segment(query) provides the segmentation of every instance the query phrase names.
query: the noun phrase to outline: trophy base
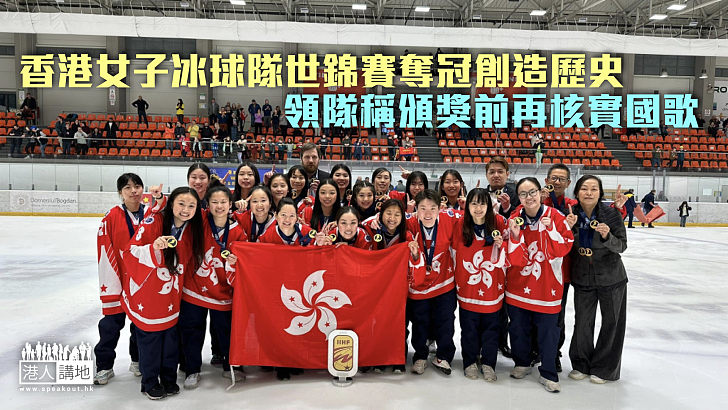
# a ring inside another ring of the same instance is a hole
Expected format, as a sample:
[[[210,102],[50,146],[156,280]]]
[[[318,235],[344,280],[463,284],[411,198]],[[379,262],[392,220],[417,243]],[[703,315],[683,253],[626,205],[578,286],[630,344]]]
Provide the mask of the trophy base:
[[[349,377],[333,377],[332,382],[333,385],[339,387],[347,387],[352,385],[353,383],[353,378]]]

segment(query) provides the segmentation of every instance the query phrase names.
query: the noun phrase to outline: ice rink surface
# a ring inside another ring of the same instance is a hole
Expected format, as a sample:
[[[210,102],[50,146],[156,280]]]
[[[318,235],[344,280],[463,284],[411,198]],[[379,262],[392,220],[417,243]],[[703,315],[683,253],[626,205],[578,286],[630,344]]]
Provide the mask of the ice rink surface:
[[[277,382],[274,374],[247,367],[248,381],[225,392],[228,380],[221,377],[221,370],[210,366],[209,336],[204,351],[203,378],[199,388],[153,403],[140,394],[140,379],[128,373],[128,327],[123,330],[115,367],[116,376],[105,386],[95,386],[90,392],[48,392],[20,391],[18,363],[25,342],[73,343],[88,342],[95,346],[98,336],[96,325],[101,315],[96,268],[96,235],[99,218],[0,217],[0,315],[3,324],[0,333],[0,384],[3,409],[121,409],[254,408],[325,409],[340,408],[411,409],[487,408],[496,409],[704,409],[725,408],[728,398],[728,273],[725,262],[728,255],[728,228],[691,228],[665,227],[628,229],[628,249],[622,257],[629,275],[627,329],[620,381],[599,385],[569,379],[568,345],[573,325],[573,309],[570,301],[567,314],[567,341],[562,351],[561,394],[548,393],[537,383],[537,370],[522,381],[508,378],[513,361],[499,356],[496,383],[468,380],[463,375],[459,350],[449,378],[429,367],[424,376],[367,373],[356,377],[353,387],[334,388],[326,371],[310,371],[287,382]],[[455,344],[460,349],[458,327]]]

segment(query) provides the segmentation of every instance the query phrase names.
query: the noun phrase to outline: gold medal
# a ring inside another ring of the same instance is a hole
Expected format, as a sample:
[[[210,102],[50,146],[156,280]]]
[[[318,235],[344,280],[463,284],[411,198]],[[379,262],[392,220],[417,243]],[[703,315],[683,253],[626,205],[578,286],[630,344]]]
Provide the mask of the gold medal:
[[[177,239],[173,237],[170,237],[166,239],[166,243],[167,242],[169,248],[175,248],[177,245]]]
[[[335,241],[337,237],[336,234],[330,234],[329,237],[330,240],[331,238],[331,241]]]
[[[549,184],[544,187],[548,192],[553,192],[554,190],[554,186],[551,184]]]
[[[441,202],[445,203],[449,201],[448,200],[447,196],[442,196],[441,198]]]
[[[582,256],[586,256],[590,257],[594,254],[593,253],[592,249],[580,247],[578,250],[579,254]]]
[[[374,237],[374,241],[377,242],[381,242],[383,238],[381,234],[375,234]]]
[[[229,258],[227,257],[232,253],[228,250],[223,250],[221,253],[221,257],[225,259]]]
[[[503,190],[501,189],[499,189],[495,191],[495,195],[497,196],[501,196],[503,194]]]
[[[599,224],[600,223],[596,220],[592,220],[590,223],[590,227],[595,229]]]
[[[515,223],[519,226],[523,226],[525,221],[524,220],[521,216],[514,218]]]
[[[496,230],[493,230],[491,234],[493,238],[497,238],[502,236],[501,235],[500,231]]]
[[[308,236],[312,239],[314,239],[317,233],[317,231],[315,230],[310,230]]]
[[[292,196],[293,198],[297,198],[297,190],[293,189],[292,190]]]

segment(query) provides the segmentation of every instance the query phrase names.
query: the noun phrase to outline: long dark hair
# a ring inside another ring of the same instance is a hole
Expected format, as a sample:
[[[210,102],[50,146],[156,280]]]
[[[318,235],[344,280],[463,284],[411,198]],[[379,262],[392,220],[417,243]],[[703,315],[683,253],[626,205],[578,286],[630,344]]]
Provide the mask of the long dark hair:
[[[442,175],[439,180],[439,184],[438,188],[440,197],[447,196],[443,188],[445,179],[449,176],[452,176],[459,180],[461,184],[461,188],[467,195],[467,190],[466,190],[464,181],[461,175],[457,170],[451,169],[447,169]]]
[[[406,217],[404,205],[401,201],[394,199],[389,199],[382,203],[379,214],[379,223],[381,227],[381,231],[383,232],[386,230],[383,219],[384,213],[387,208],[394,207],[398,208],[401,213],[401,219],[400,223],[395,230],[395,235],[399,233],[399,242],[405,242],[407,238],[406,235],[407,230],[406,227]],[[386,248],[387,243],[383,240],[376,243],[376,249],[382,249]]]
[[[344,171],[348,174],[349,178],[349,183],[345,190],[345,192],[352,189],[352,182],[351,171],[349,167],[347,165],[339,163],[339,164],[334,165],[331,170],[330,173],[331,178],[333,179],[333,175],[339,170],[343,170]],[[338,191],[338,187],[337,185],[337,189]]]
[[[290,183],[290,181],[287,175],[282,173],[274,173],[269,179],[265,186],[272,192],[272,184],[274,180],[278,178],[282,178],[285,182],[286,183],[288,192],[287,193],[284,197],[289,197],[289,199],[292,195],[292,191]],[[272,203],[272,208],[274,208],[276,204]]]
[[[411,185],[414,181],[419,180],[423,183],[425,189],[429,188],[428,180],[426,174],[420,171],[414,171],[410,173],[407,179],[405,190],[406,196],[408,200],[414,200],[414,197],[411,195],[410,190]]]
[[[299,165],[294,165],[288,170],[287,175],[289,182],[289,186],[291,186],[291,197],[293,200],[295,206],[302,200],[306,197],[309,185],[309,179],[307,174],[303,166]],[[296,197],[293,197],[293,189],[290,182],[292,176],[295,171],[298,171],[304,178],[304,187],[301,191],[297,193]]]
[[[355,208],[364,219],[366,219],[376,214],[376,199],[375,194],[376,194],[374,185],[370,182],[365,181],[361,181],[354,185],[352,197],[351,206]],[[371,189],[373,197],[373,201],[371,206],[367,209],[362,209],[357,202],[357,198],[358,194],[361,190],[367,188]]]
[[[483,203],[487,205],[487,208],[485,218],[486,232],[490,232],[496,228],[495,220],[495,216],[490,195],[486,189],[480,188],[475,188],[468,193],[464,212],[464,219],[462,233],[465,246],[470,247],[475,237],[474,230],[474,226],[475,224],[472,216],[470,213],[470,203]]]
[[[320,222],[324,219],[322,206],[320,200],[320,193],[322,186],[329,185],[333,187],[336,193],[336,199],[332,207],[331,216],[335,216],[341,207],[340,204],[340,196],[339,192],[338,187],[335,182],[331,178],[327,178],[322,181],[317,188],[310,225],[312,229],[318,230]]]
[[[174,220],[173,208],[176,198],[180,195],[185,194],[189,194],[193,196],[197,202],[195,213],[192,218],[188,221],[192,242],[192,247],[194,263],[193,271],[197,269],[201,264],[204,256],[204,234],[203,223],[201,213],[201,202],[199,197],[194,189],[189,187],[177,187],[170,195],[164,210],[162,211],[163,215],[163,235],[170,235]],[[164,248],[163,253],[165,260],[165,265],[171,274],[178,274],[176,264],[178,260],[176,249],[176,248]],[[192,274],[192,272],[187,273]]]
[[[249,167],[253,173],[254,178],[254,182],[253,186],[260,185],[260,177],[259,173],[257,169],[253,163],[248,161],[243,161],[237,168],[235,172],[235,187],[233,197],[234,202],[247,198],[242,198],[242,188],[239,183],[238,179],[238,174],[241,168],[245,167]]]

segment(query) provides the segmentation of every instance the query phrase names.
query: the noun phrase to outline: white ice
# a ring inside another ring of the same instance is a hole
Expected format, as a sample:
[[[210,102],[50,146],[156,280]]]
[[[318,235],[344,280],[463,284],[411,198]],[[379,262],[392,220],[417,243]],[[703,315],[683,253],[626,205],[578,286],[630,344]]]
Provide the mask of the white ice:
[[[148,407],[181,409],[190,408],[366,408],[427,409],[431,408],[558,409],[701,409],[724,408],[728,402],[728,293],[726,261],[728,250],[728,228],[682,228],[672,227],[628,229],[629,248],[622,258],[629,274],[627,330],[620,381],[599,385],[569,379],[568,344],[574,319],[571,301],[567,313],[567,342],[562,350],[564,372],[560,374],[562,390],[559,394],[548,393],[537,383],[537,371],[522,381],[507,377],[513,361],[499,356],[496,383],[469,380],[462,375],[462,362],[458,352],[449,378],[429,367],[424,376],[369,373],[357,376],[351,388],[334,387],[327,373],[310,371],[287,382],[278,382],[273,374],[249,368],[247,381],[229,392],[219,369],[210,366],[209,339],[204,349],[203,379],[199,388],[153,403],[140,394],[140,379],[128,373],[128,328],[124,330],[116,353],[115,376],[107,386],[94,386],[91,392],[20,392],[18,363],[24,343],[42,342],[76,344],[83,341],[95,344],[98,338],[96,325],[101,315],[95,260],[95,246],[98,218],[0,217],[0,318],[0,384],[4,409],[36,408],[107,409]],[[456,344],[459,350],[459,328],[456,332]]]

